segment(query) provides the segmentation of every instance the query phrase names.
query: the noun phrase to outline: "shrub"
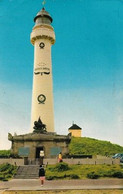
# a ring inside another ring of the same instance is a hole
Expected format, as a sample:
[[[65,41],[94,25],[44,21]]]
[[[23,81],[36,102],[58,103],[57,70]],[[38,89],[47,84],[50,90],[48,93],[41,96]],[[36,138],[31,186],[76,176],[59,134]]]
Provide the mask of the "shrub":
[[[7,163],[5,164],[1,164],[0,167],[0,180],[5,181],[6,181],[12,177],[16,172],[17,167],[16,167],[12,165]]]
[[[80,177],[76,174],[71,174],[70,177],[72,179],[79,179]]]
[[[69,175],[65,174],[64,174],[63,178],[66,178],[71,176],[68,174]]]
[[[56,177],[49,175],[51,176],[46,176],[47,181],[48,180],[52,180]]]
[[[94,179],[96,179],[100,177],[100,175],[94,172],[91,172],[87,174],[87,178]]]
[[[7,179],[11,178],[13,176],[10,174],[8,174],[4,177]]]
[[[55,175],[46,175],[46,179],[49,180],[53,180],[58,179],[56,180],[61,179],[65,178],[65,176],[63,175],[59,175],[61,174],[57,175],[59,174]]]
[[[54,172],[54,167],[47,167],[48,170],[52,172]]]
[[[2,172],[8,170],[10,168],[10,164],[8,163],[4,164],[1,164],[0,167],[0,172]]]
[[[70,169],[70,168],[67,163],[61,162],[63,163],[59,163],[55,166],[55,170],[57,170],[59,172],[66,171]]]
[[[3,181],[8,181],[8,179],[6,178],[4,178]]]
[[[100,171],[100,176],[103,177],[112,177],[113,172],[112,168],[111,170],[105,170],[101,172]]]
[[[112,177],[123,178],[123,172],[119,171],[115,172],[112,174]]]
[[[0,180],[3,180],[4,179],[4,175],[2,174],[0,174]]]

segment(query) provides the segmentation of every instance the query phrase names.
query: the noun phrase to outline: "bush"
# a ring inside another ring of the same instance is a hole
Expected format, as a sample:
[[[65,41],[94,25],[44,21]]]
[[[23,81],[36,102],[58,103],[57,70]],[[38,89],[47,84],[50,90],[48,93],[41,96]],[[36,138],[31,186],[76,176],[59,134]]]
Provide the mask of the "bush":
[[[79,179],[79,176],[76,174],[71,174],[70,177],[72,179]]]
[[[13,176],[11,174],[7,174],[5,177],[7,179],[9,179]]]
[[[46,179],[49,180],[62,179],[64,178],[64,175],[59,175],[53,176],[55,175],[50,175],[48,176],[47,174]]]
[[[87,178],[94,179],[96,179],[100,177],[100,175],[94,172],[91,172],[87,174]]]
[[[53,176],[46,176],[47,181],[48,180],[52,180],[56,178]]]
[[[0,167],[0,172],[3,172],[9,169],[11,165],[8,163],[4,164],[1,164]]]
[[[61,162],[63,163],[59,163],[55,166],[55,170],[57,170],[59,172],[66,171],[70,169],[67,163]]]
[[[63,178],[66,178],[71,176],[68,174],[64,174]]]
[[[4,178],[3,181],[8,181],[8,179],[6,178]]]
[[[115,172],[112,174],[112,177],[123,178],[123,172],[119,171]]]
[[[12,177],[14,177],[12,176],[16,173],[17,167],[14,166],[10,164],[6,163],[7,164],[1,164],[0,167],[0,180],[5,181],[6,181]]]
[[[0,174],[0,180],[3,180],[4,179],[4,175],[2,174]]]

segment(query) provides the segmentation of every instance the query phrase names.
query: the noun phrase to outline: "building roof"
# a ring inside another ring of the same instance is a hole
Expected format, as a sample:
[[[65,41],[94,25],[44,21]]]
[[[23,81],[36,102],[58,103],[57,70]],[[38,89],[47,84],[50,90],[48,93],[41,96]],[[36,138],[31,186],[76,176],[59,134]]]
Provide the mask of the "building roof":
[[[74,124],[68,129],[74,130],[78,130],[83,129],[78,126],[79,125]]]

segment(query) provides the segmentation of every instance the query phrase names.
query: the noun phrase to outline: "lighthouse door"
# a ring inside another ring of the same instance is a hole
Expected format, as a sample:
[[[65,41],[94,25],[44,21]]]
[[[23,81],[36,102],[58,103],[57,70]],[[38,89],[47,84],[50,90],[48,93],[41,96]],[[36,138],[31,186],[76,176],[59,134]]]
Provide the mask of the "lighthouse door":
[[[36,147],[36,158],[40,158],[40,151],[44,151],[44,150],[43,146],[39,147]]]

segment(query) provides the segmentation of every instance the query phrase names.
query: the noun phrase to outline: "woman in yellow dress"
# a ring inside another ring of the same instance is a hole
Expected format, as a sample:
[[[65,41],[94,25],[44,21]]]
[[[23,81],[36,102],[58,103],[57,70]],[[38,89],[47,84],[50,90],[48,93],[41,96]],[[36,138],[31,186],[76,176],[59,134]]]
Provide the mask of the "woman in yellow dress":
[[[62,161],[62,156],[61,151],[58,156],[58,162],[62,162],[63,160]]]

